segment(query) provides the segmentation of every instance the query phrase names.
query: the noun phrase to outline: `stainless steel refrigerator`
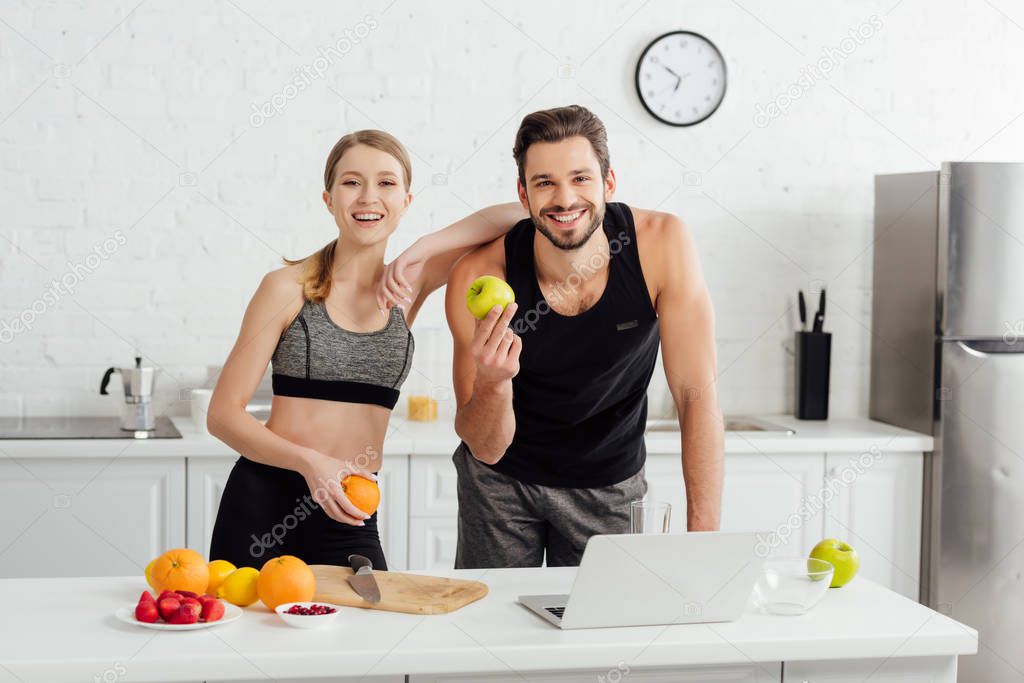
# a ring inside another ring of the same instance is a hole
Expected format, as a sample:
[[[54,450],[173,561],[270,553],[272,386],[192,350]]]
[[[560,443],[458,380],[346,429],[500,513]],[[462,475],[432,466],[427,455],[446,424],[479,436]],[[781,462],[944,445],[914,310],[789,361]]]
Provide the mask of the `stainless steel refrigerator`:
[[[1024,681],[1024,394],[1024,163],[952,163],[932,172],[876,176],[870,410],[872,418],[935,435],[935,454],[926,457],[921,602],[979,630],[979,654],[960,658],[959,681],[996,683]]]

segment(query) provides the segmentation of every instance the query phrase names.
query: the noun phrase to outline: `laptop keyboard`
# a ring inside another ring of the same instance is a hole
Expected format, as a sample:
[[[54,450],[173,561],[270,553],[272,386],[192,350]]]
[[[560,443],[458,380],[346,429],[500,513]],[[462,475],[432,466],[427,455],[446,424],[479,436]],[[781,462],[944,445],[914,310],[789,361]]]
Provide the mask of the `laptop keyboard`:
[[[564,616],[565,607],[546,607],[545,609],[556,617],[561,618]]]

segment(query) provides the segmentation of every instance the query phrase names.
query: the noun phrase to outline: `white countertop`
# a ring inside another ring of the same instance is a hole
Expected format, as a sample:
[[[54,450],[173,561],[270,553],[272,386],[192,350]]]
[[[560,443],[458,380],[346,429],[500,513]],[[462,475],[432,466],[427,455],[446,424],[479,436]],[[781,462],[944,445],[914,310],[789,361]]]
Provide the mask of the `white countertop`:
[[[791,415],[755,415],[754,417],[795,430],[795,435],[765,432],[726,432],[725,453],[864,453],[875,447],[884,452],[931,452],[934,446],[934,437],[864,418],[837,418],[821,421],[798,420]],[[676,432],[648,432],[646,439],[648,453],[680,453],[680,434]]]
[[[524,673],[530,671],[615,668],[623,662],[631,668],[833,659],[963,655],[977,652],[977,631],[860,577],[842,589],[830,590],[811,614],[793,617],[771,616],[749,611],[739,621],[727,623],[560,631],[514,602],[519,594],[569,592],[575,568],[455,570],[446,575],[482,580],[490,586],[489,596],[450,615],[419,616],[346,608],[328,629],[309,631],[288,627],[259,603],[247,609],[239,621],[205,630],[186,632],[153,631],[115,620],[115,608],[136,602],[145,585],[141,577],[0,580],[0,601],[7,617],[0,621],[0,683],[42,680],[91,680],[120,665],[130,681],[348,676],[469,672]]]
[[[863,418],[836,418],[825,421],[801,421],[790,415],[766,415],[757,417],[795,430],[796,434],[753,432],[726,432],[725,453],[863,453],[875,448],[885,452],[929,452],[933,450],[933,437]],[[220,457],[236,455],[234,451],[215,437],[198,433],[189,417],[171,417],[184,438],[143,440],[121,439],[84,439],[0,440],[0,453],[15,458],[56,457],[133,457],[144,456],[185,457]],[[451,456],[459,442],[451,419],[426,423],[409,421],[395,414],[391,419],[384,447],[385,453]],[[678,454],[681,447],[679,431],[648,432],[646,444],[649,455]]]

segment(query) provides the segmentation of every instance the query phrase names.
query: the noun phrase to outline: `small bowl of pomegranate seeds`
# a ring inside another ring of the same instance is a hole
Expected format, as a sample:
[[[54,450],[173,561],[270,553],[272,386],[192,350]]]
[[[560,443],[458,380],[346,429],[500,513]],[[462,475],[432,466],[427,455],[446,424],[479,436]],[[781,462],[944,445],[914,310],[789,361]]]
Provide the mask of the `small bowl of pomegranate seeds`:
[[[293,602],[282,604],[276,607],[275,611],[288,625],[300,628],[320,628],[327,625],[337,617],[340,609],[337,605],[319,602]]]

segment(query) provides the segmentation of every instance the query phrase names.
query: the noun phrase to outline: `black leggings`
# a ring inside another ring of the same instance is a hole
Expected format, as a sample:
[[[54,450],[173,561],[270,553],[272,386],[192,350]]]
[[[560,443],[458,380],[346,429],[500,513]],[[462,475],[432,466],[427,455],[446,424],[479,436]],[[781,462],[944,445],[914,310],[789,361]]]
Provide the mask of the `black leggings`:
[[[247,566],[260,569],[266,561],[281,555],[294,555],[308,564],[326,564],[349,566],[348,554],[359,554],[370,558],[375,569],[388,569],[378,535],[376,511],[361,527],[341,523],[330,518],[313,498],[303,476],[294,471],[254,462],[242,456],[236,462],[230,474],[221,499],[212,535],[209,560],[224,559],[239,567]]]

